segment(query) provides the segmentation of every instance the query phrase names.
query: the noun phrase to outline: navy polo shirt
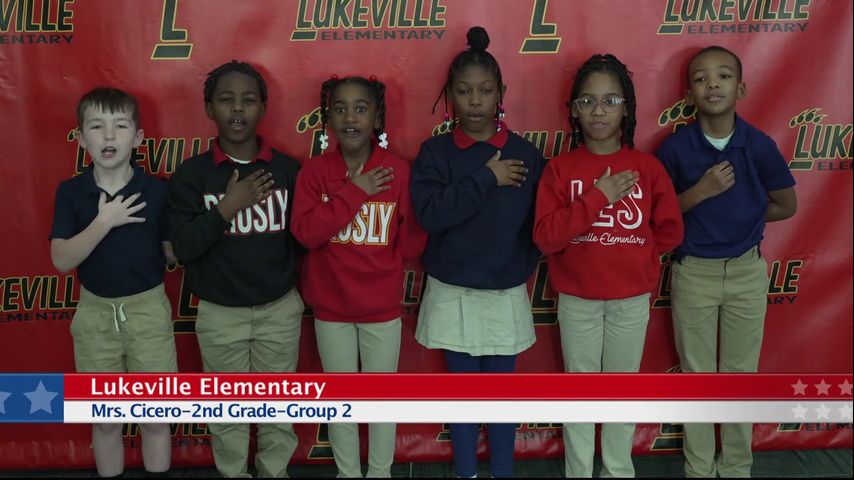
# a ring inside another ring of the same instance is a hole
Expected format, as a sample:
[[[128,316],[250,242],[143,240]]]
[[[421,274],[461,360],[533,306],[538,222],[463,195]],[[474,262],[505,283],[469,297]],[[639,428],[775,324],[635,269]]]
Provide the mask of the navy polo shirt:
[[[141,167],[135,166],[131,181],[116,194],[126,197],[136,193],[142,193],[135,203],[146,202],[146,206],[133,216],[145,218],[145,222],[125,224],[111,229],[92,252],[77,268],[77,275],[82,285],[89,291],[101,297],[113,298],[137,294],[155,287],[163,282],[165,261],[161,242],[166,240],[165,227],[166,183],[145,173]],[[97,217],[99,197],[102,190],[96,185],[91,165],[83,173],[61,183],[57,189],[53,223],[50,239],[69,239],[84,230]]]
[[[724,258],[740,256],[758,244],[763,238],[768,202],[768,192],[793,187],[795,182],[786,162],[773,139],[736,116],[735,129],[729,142],[722,152],[718,150],[704,137],[699,121],[682,128],[666,139],[656,154],[672,179],[677,194],[681,194],[696,184],[707,170],[714,165],[728,160],[734,169],[735,183],[729,190],[705,200],[683,214],[685,230],[684,242],[677,250],[677,258],[687,255],[706,258]]]

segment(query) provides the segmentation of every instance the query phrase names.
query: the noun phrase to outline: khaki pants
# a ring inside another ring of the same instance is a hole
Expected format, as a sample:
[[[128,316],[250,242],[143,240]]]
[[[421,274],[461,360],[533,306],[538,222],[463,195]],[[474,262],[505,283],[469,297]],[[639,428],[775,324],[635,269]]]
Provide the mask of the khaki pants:
[[[649,294],[618,300],[589,300],[560,293],[558,314],[565,371],[573,373],[600,373],[638,372],[641,360],[649,316]],[[603,467],[599,477],[634,477],[634,469],[631,456],[635,424],[606,423],[602,427],[602,450]],[[565,477],[592,477],[595,446],[595,424],[564,423]]]
[[[333,373],[353,373],[357,372],[388,373],[397,372],[401,334],[401,320],[398,318],[390,321],[375,323],[358,323],[315,321],[316,338],[324,372]],[[331,444],[340,478],[361,477],[360,448],[358,425],[353,423],[330,423],[328,427]],[[389,478],[395,450],[396,423],[371,423],[368,432],[369,449],[367,478]]]
[[[755,247],[738,258],[710,259],[687,256],[673,265],[672,288],[672,309],[676,346],[683,372],[757,372],[764,329],[768,287],[767,264]],[[752,464],[752,423],[721,425],[721,454],[715,463],[715,436],[713,424],[684,424],[685,475],[692,477],[748,477]]]
[[[305,306],[295,288],[281,298],[270,303],[251,307],[227,307],[204,301],[199,302],[196,330],[205,372],[232,372],[287,373],[296,371],[302,315]],[[286,468],[297,444],[297,439],[291,424],[258,424],[257,453],[254,461],[259,477],[283,477],[287,475]],[[216,467],[224,477],[248,477],[249,424],[209,424]]]

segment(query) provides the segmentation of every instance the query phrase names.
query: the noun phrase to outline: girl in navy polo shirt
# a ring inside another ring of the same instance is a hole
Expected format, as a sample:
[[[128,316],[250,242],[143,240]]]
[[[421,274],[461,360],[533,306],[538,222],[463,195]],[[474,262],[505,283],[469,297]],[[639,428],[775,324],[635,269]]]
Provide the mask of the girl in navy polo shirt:
[[[419,222],[430,236],[422,261],[428,276],[416,332],[416,340],[426,347],[442,349],[448,371],[456,373],[508,373],[514,370],[517,355],[535,342],[532,314],[526,284],[537,264],[540,254],[532,239],[536,187],[545,161],[536,147],[508,129],[503,123],[503,98],[506,89],[497,60],[487,50],[490,38],[482,27],[472,27],[467,34],[469,49],[458,54],[452,62],[440,98],[445,97],[447,127],[451,126],[447,106],[450,99],[457,124],[452,132],[431,138],[423,143],[411,173],[412,203]],[[515,430],[514,424],[491,424],[487,426],[492,477],[512,477]],[[476,451],[478,424],[451,424],[450,429],[456,476],[473,477],[477,472]]]

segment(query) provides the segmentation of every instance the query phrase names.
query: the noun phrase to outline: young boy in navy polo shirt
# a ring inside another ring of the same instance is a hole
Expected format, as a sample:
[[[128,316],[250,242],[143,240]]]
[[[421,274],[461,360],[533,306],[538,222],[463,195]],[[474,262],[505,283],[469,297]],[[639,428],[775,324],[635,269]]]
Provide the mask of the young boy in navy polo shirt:
[[[145,173],[142,168],[131,163],[132,149],[140,145],[143,138],[136,100],[125,92],[112,88],[97,88],[83,96],[77,107],[78,124],[77,139],[92,159],[92,165],[76,177],[62,182],[57,189],[54,217],[51,233],[51,256],[54,266],[63,273],[76,268],[81,285],[80,300],[71,325],[77,372],[177,372],[171,306],[163,288],[164,267],[167,259],[175,261],[165,237],[164,220],[166,200],[166,184]],[[124,445],[121,438],[122,424],[93,424],[93,450],[99,475],[108,477],[120,475],[124,468]],[[169,469],[171,458],[171,442],[168,424],[141,424],[144,466],[148,472],[163,473]]]
[[[683,372],[757,372],[763,334],[768,282],[767,265],[760,252],[765,223],[790,218],[796,211],[795,182],[782,155],[772,139],[736,115],[736,102],[746,95],[741,61],[733,52],[714,45],[697,53],[689,64],[687,102],[697,108],[697,121],[679,130],[666,140],[657,154],[673,180],[683,214],[685,229],[684,243],[678,249],[672,272],[672,308],[676,345]],[[721,431],[722,452],[716,462],[714,424],[684,424],[685,474],[690,477],[749,477],[752,464],[752,424],[722,424]],[[720,327],[719,358],[717,341]]]
[[[285,373],[296,369],[303,303],[295,287],[297,246],[289,227],[294,188],[300,164],[293,159],[272,149],[255,131],[266,110],[267,86],[261,75],[249,64],[233,61],[210,71],[204,86],[205,111],[215,124],[219,135],[209,151],[186,160],[177,169],[170,182],[168,197],[168,223],[176,254],[185,266],[185,277],[191,291],[200,299],[195,327],[205,372],[242,372]],[[291,424],[259,424],[255,464],[259,477],[283,477],[298,441]],[[249,424],[209,424],[216,467],[224,477],[246,476],[248,472]]]

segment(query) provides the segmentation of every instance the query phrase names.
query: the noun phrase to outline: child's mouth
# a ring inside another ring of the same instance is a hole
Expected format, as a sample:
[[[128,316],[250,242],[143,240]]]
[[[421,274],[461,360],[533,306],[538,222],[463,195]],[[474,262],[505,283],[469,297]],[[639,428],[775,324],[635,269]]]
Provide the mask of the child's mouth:
[[[341,135],[344,137],[349,138],[356,138],[360,136],[361,135],[361,131],[357,129],[353,128],[346,128],[341,131]]]
[[[707,96],[706,99],[709,102],[714,103],[720,101],[724,99],[724,97],[719,95],[709,95],[711,96]]]
[[[114,157],[117,151],[114,147],[106,147],[101,150],[102,157],[107,158],[107,159],[112,158]]]
[[[237,118],[233,118],[235,119],[230,120],[229,124],[233,130],[241,130],[246,127],[247,122],[243,119]]]

